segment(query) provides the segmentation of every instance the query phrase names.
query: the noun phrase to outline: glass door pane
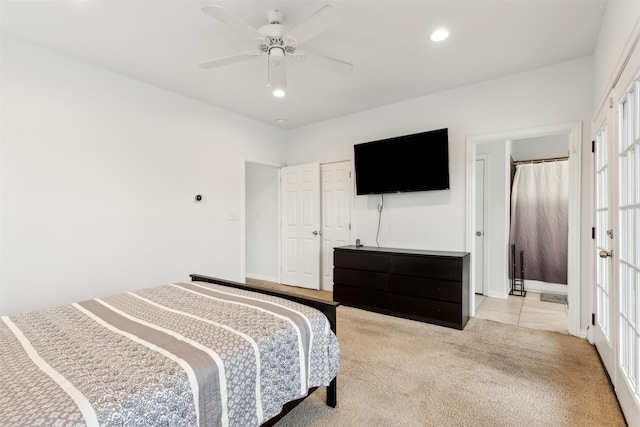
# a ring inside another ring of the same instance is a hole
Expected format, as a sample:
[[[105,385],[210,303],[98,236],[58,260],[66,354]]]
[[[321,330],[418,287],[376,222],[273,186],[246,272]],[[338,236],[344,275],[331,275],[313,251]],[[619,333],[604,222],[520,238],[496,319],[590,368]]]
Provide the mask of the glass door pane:
[[[619,171],[618,214],[619,222],[618,259],[618,269],[620,288],[620,332],[619,363],[622,373],[631,391],[640,400],[640,333],[639,298],[638,286],[640,282],[640,240],[638,236],[640,229],[640,166],[640,105],[639,100],[640,82],[635,80],[619,103],[619,126],[618,163]]]
[[[608,193],[607,142],[607,125],[604,125],[597,135],[596,142],[596,214],[597,232],[596,237],[597,253],[603,250],[608,251],[609,240],[607,233],[609,226]],[[610,281],[609,260],[596,256],[596,319],[607,341],[610,342],[610,325],[609,321],[610,293]]]

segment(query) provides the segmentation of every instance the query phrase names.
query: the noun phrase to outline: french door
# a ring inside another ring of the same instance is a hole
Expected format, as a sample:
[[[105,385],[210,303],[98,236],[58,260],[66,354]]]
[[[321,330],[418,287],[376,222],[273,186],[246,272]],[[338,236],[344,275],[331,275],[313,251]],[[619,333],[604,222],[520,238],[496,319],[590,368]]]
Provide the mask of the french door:
[[[609,166],[609,142],[612,138],[609,132],[616,128],[609,125],[613,118],[608,108],[599,120],[600,126],[596,136],[594,150],[595,154],[596,200],[596,261],[594,342],[613,383],[615,384],[616,332],[615,312],[617,308],[615,297],[616,286],[612,261],[614,240],[613,223],[610,207],[615,205],[615,189],[610,188],[615,185],[615,180],[609,180],[609,174],[616,164]]]
[[[618,256],[614,257],[618,278],[620,292],[619,299],[619,347],[617,373],[619,379],[616,385],[616,393],[628,420],[640,420],[640,312],[639,308],[640,304],[638,288],[640,284],[640,115],[640,74],[636,76],[626,88],[618,103],[619,130],[618,143],[615,148],[619,174],[618,213],[619,240],[617,245]]]
[[[632,56],[607,100],[600,115],[594,124],[595,134],[596,214],[596,269],[594,342],[614,386],[618,400],[627,420],[635,422],[640,418],[640,199],[640,50],[636,50]]]

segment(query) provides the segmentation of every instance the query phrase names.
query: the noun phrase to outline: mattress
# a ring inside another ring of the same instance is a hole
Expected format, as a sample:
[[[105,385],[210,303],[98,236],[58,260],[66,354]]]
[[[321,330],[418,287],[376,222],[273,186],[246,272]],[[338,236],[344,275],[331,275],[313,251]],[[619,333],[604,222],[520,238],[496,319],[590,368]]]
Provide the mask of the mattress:
[[[280,412],[284,403],[306,396],[310,388],[329,384],[336,375],[339,365],[339,345],[326,317],[316,309],[280,298],[204,282],[186,282],[166,285],[2,318],[0,325],[0,425],[59,425],[246,426],[259,425]]]

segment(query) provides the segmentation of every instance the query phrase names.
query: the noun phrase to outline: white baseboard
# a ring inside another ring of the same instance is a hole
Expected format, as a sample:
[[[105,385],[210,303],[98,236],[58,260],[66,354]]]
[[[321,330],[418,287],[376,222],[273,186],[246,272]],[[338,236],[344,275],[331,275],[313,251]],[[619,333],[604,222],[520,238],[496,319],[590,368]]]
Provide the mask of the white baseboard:
[[[267,281],[277,283],[279,283],[278,279],[279,278],[270,276],[258,274],[247,272],[246,277],[251,279]]]
[[[508,293],[496,292],[488,292],[485,296],[493,298],[507,299],[508,295]]]
[[[565,284],[561,284],[545,282],[533,280],[526,280],[525,278],[524,285],[525,291],[529,292],[544,293],[551,293],[567,295],[568,291],[568,286]]]

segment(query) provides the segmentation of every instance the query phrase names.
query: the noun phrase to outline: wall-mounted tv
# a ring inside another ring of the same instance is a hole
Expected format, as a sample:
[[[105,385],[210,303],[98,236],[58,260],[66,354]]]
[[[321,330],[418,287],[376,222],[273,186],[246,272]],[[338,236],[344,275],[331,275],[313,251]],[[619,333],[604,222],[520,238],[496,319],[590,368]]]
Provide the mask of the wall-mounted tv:
[[[356,188],[358,195],[449,189],[448,134],[448,128],[364,143],[354,145]]]

